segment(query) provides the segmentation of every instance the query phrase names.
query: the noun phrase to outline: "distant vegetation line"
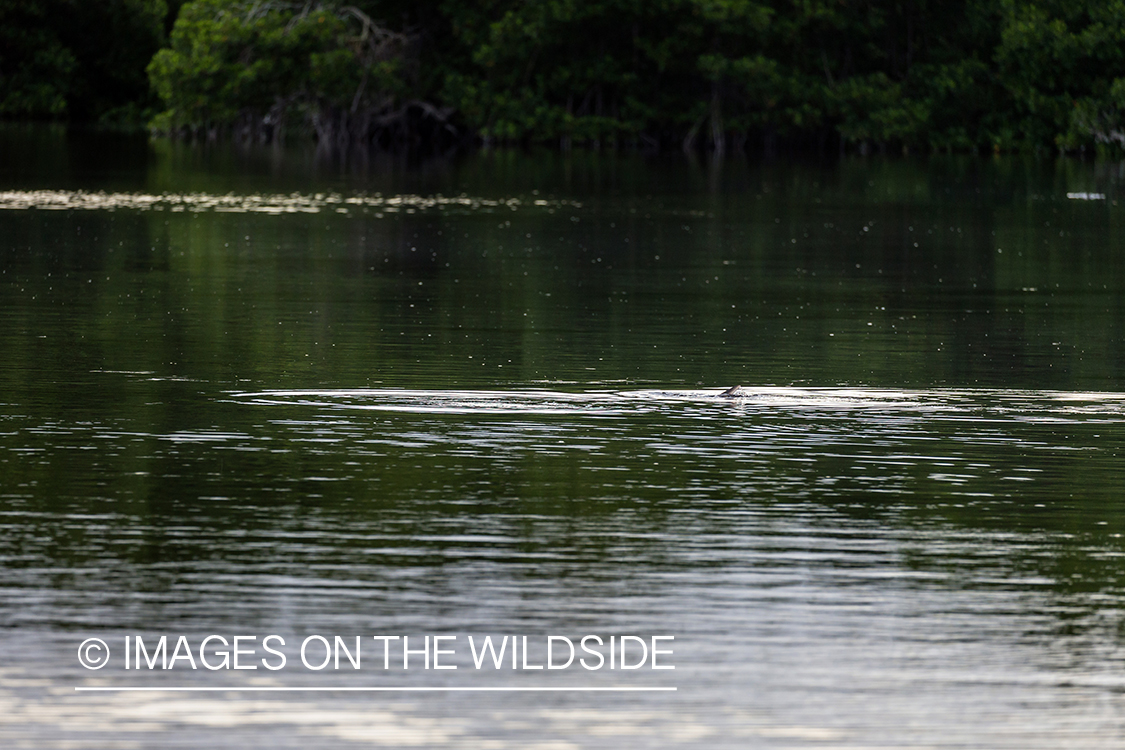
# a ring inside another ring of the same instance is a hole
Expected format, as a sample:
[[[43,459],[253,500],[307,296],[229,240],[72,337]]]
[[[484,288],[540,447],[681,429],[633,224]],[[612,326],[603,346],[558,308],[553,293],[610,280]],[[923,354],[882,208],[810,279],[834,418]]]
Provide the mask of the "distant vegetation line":
[[[1125,0],[950,0],[359,0],[355,2],[282,0],[0,0],[0,117],[11,120],[60,119],[115,127],[146,126],[162,134],[259,140],[315,137],[320,144],[431,147],[468,140],[574,146],[707,149],[713,151],[795,149],[986,151],[1093,150],[1120,153],[1125,145]]]

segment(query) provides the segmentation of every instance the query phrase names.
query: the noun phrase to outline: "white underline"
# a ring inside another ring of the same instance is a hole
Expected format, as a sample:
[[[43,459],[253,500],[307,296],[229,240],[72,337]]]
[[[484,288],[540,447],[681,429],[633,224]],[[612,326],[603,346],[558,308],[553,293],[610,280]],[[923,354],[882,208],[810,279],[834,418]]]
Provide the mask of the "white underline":
[[[677,691],[677,687],[615,687],[580,686],[576,687],[532,686],[524,687],[444,686],[429,687],[425,686],[407,687],[376,686],[370,687],[196,687],[182,686],[160,687],[122,686],[120,687],[74,687],[76,692],[602,692],[670,692]]]

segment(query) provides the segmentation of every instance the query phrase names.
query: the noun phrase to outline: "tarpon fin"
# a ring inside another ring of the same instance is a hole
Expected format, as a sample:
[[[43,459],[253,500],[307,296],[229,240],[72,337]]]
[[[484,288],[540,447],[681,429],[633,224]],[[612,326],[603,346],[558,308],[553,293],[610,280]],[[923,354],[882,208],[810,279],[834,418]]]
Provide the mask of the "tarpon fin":
[[[745,395],[741,385],[736,385],[727,390],[720,394],[721,397],[725,397],[729,398],[738,397]]]

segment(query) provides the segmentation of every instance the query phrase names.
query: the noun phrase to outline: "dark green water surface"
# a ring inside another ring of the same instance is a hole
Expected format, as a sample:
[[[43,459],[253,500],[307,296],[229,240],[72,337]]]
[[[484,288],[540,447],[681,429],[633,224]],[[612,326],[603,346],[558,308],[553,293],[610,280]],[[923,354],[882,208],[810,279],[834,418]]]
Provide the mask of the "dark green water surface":
[[[348,167],[310,152],[204,147],[12,128],[0,131],[0,746],[18,748],[124,747],[805,748],[1117,748],[1125,744],[1125,211],[1121,165],[1017,158],[852,159],[827,162],[694,162],[683,156],[486,152],[418,162],[367,156]],[[674,635],[674,671],[473,669],[464,638],[486,636]],[[284,670],[124,669],[124,637],[199,640],[211,634],[284,636],[289,663]],[[458,635],[457,670],[383,669],[378,635]],[[296,647],[309,634],[365,638],[363,669],[303,669]],[[360,692],[368,687],[576,688],[565,692]],[[84,670],[75,651],[89,637],[105,639],[114,655],[106,669]],[[75,687],[224,688],[213,692],[75,692]],[[676,687],[676,692],[581,692],[586,687]],[[281,687],[348,687],[352,692],[247,691]]]

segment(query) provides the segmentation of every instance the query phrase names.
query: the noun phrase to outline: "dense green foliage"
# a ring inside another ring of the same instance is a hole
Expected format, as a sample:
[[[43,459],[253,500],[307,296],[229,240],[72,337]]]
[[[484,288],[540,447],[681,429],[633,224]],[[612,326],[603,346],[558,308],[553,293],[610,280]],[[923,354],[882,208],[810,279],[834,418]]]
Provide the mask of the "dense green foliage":
[[[168,108],[153,124],[160,130],[207,128],[234,124],[240,133],[268,139],[287,124],[309,122],[321,141],[344,143],[411,136],[417,125],[410,116],[418,114],[441,125],[449,114],[422,100],[411,100],[410,95],[417,87],[417,44],[412,35],[390,31],[376,24],[358,8],[329,3],[305,4],[198,0],[183,6],[171,35],[171,46],[157,53],[147,69],[154,87]]]
[[[167,132],[233,130],[245,136],[273,137],[281,126],[307,128],[323,141],[423,142],[452,131],[494,142],[703,147],[719,150],[765,146],[950,149],[1122,148],[1125,139],[1125,0],[881,0],[369,0],[361,1],[203,0],[171,5],[174,26],[163,0],[118,0],[96,4],[67,0],[0,1],[0,115],[95,117],[129,102],[145,105],[144,70],[164,107],[154,126]],[[168,46],[152,56],[168,27]]]
[[[504,138],[568,137],[578,139],[648,139],[666,144],[705,142],[720,151],[730,142],[761,135],[768,148],[778,137],[792,143],[841,139],[858,144],[872,142],[940,148],[964,148],[997,142],[989,116],[1004,99],[992,58],[1003,16],[994,2],[879,3],[839,0],[769,3],[746,0],[608,0],[597,3],[553,2],[511,3],[498,20],[489,22],[486,13],[458,26],[460,42],[471,51],[475,68],[451,77],[445,93],[480,132]]]
[[[78,120],[98,120],[108,123],[138,119],[145,108],[156,104],[145,75],[145,66],[164,41],[164,27],[169,8],[164,0],[0,0],[0,116],[36,119],[66,117]]]

